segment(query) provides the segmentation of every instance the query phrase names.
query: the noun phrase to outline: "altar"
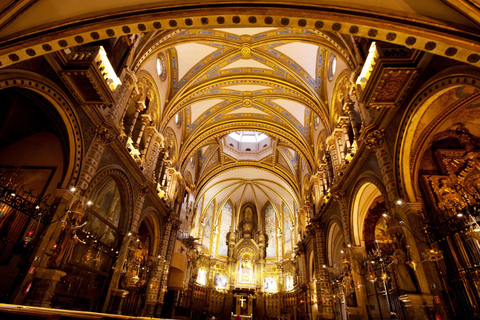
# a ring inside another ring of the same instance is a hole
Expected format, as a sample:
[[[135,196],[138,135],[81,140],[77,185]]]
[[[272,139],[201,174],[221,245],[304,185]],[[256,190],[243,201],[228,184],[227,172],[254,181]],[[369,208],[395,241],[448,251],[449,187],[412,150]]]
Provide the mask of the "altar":
[[[235,307],[235,314],[233,315],[239,315],[243,318],[247,318],[249,317],[251,318],[253,314],[255,295],[240,295],[236,294],[234,296],[236,300]]]

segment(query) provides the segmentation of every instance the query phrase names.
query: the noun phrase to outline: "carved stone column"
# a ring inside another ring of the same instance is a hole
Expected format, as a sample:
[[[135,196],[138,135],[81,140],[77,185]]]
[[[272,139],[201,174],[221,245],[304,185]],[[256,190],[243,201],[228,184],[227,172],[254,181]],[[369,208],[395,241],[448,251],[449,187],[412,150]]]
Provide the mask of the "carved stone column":
[[[150,262],[150,276],[147,283],[146,299],[145,308],[144,306],[143,316],[148,317],[154,317],[155,309],[158,303],[158,296],[160,284],[161,275],[162,271],[161,269],[160,258],[156,257],[151,257]]]
[[[176,239],[176,235],[178,230],[181,223],[175,215],[170,215],[168,219],[163,240],[161,254],[161,260],[163,257],[162,274],[160,284],[160,290],[158,296],[159,305],[163,307],[164,303],[164,298],[167,287],[169,271],[175,243]],[[157,315],[158,317],[162,308],[158,308]]]
[[[128,137],[132,137],[132,134],[137,121],[139,115],[141,111],[142,111],[146,108],[145,103],[144,101],[138,101],[136,106],[136,110],[135,114],[134,114],[128,130],[127,135]]]
[[[83,191],[87,189],[90,182],[92,178],[96,173],[99,163],[102,158],[105,151],[106,146],[115,139],[115,134],[105,127],[98,127],[96,130],[96,135],[86,154],[84,161],[82,170],[79,177],[77,188]]]
[[[388,194],[389,199],[392,203],[399,198],[397,190],[396,179],[393,168],[393,163],[388,149],[384,139],[384,130],[376,130],[367,134],[364,142],[367,148],[375,152],[382,176],[384,184]]]
[[[314,264],[315,272],[317,279],[316,285],[317,295],[318,313],[321,319],[333,319],[334,315],[332,301],[326,298],[331,296],[332,292],[331,290],[328,270],[326,267],[326,243],[324,226],[317,221],[313,221],[307,228],[307,233],[313,237],[315,259]]]
[[[135,148],[139,149],[142,138],[145,131],[146,126],[150,124],[151,120],[150,121],[150,117],[151,116],[143,114],[145,115],[142,115],[141,122],[142,122],[140,130],[138,134],[137,139],[134,145],[135,147]]]
[[[435,262],[423,261],[422,253],[427,252],[430,248],[427,244],[427,239],[423,230],[423,224],[424,220],[421,203],[415,202],[411,202],[403,204],[400,208],[406,221],[402,224],[409,248],[411,260],[417,262],[417,264],[415,272],[418,280],[419,294],[406,294],[399,297],[405,304],[408,313],[408,317],[414,319],[429,319],[427,315],[434,314],[433,307],[434,296],[442,297],[442,284],[438,281],[439,277],[437,268]],[[436,304],[435,310],[440,313],[443,319],[448,318],[445,303]]]
[[[349,98],[348,98],[344,105],[343,109],[347,114],[349,118],[351,127],[353,132],[354,139],[353,146],[358,138],[359,133],[357,128],[353,113],[354,109],[354,102]]]
[[[345,192],[341,191],[337,191],[333,192],[333,199],[338,202],[340,210],[342,221],[342,227],[343,231],[344,241],[347,244],[351,243],[350,226],[349,222],[349,218],[347,204],[345,197]]]
[[[348,312],[350,319],[364,319],[364,315],[367,315],[367,296],[365,282],[364,278],[361,276],[365,271],[362,264],[359,262],[364,260],[364,248],[360,247],[352,247],[348,249],[348,259],[350,262],[351,272],[351,276],[353,280],[356,302],[356,306],[347,306],[346,311]]]
[[[136,89],[136,84],[137,80],[134,72],[127,67],[123,69],[121,76],[122,80],[122,84],[118,85],[115,90],[114,94],[115,100],[115,104],[108,109],[107,118],[115,124],[119,124],[121,121],[125,113],[127,108],[125,98],[132,93],[133,90]],[[125,110],[122,113],[122,117],[117,117],[121,110]]]

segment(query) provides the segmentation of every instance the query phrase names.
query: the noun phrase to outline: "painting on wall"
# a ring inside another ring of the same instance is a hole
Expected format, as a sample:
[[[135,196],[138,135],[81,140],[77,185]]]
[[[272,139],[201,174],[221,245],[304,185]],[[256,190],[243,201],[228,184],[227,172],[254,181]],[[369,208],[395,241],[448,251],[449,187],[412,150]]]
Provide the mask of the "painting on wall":
[[[267,291],[277,291],[277,278],[275,277],[267,277],[265,278],[264,279],[264,290]]]
[[[268,236],[268,246],[266,250],[266,257],[276,257],[276,220],[275,211],[272,204],[270,202],[267,207],[265,209],[265,229]]]
[[[207,210],[205,216],[205,222],[204,220],[205,225],[204,228],[202,246],[209,251],[210,247],[211,231],[212,223],[214,208],[214,202],[212,201],[207,208]]]
[[[216,273],[214,279],[214,286],[218,288],[226,288],[227,284],[227,275],[225,274]]]
[[[226,238],[227,240],[227,233],[229,232],[231,224],[232,216],[232,207],[230,203],[231,202],[226,202],[222,209],[221,218],[220,230],[219,235],[218,254],[221,255],[227,256],[228,254],[228,248]]]

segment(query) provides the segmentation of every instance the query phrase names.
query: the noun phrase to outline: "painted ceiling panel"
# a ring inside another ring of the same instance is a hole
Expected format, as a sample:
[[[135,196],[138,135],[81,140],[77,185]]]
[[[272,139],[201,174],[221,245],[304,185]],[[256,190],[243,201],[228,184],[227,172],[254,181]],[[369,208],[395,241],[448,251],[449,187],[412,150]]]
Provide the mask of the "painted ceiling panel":
[[[264,69],[273,70],[273,69],[264,64],[252,59],[239,59],[226,66],[219,70],[234,69],[242,69],[246,68],[255,69]]]
[[[223,99],[207,99],[209,100],[204,100],[194,103],[190,106],[191,114],[191,123],[195,122],[198,117],[205,112],[210,108],[215,105],[224,101]]]
[[[277,50],[290,57],[294,61],[301,66],[304,70],[308,72],[310,76],[314,79],[316,78],[316,66],[318,47],[319,46],[315,45],[304,43],[296,42],[282,45],[275,48]]]
[[[187,43],[185,44],[180,44],[175,47],[177,51],[178,59],[178,79],[182,79],[185,74],[194,66],[199,62],[209,55],[216,51],[217,49],[207,45],[196,43]]]
[[[248,108],[242,107],[237,109],[236,109],[228,113],[229,114],[233,114],[244,113],[253,114],[253,113],[257,114],[268,115],[268,114],[255,108]]]
[[[281,106],[298,120],[302,125],[303,126],[305,126],[305,110],[306,110],[305,106],[301,104],[291,100],[283,99],[276,99],[271,101]]]
[[[271,87],[252,84],[242,84],[240,85],[234,85],[222,87],[224,89],[234,90],[239,91],[255,91],[262,90],[271,89]]]

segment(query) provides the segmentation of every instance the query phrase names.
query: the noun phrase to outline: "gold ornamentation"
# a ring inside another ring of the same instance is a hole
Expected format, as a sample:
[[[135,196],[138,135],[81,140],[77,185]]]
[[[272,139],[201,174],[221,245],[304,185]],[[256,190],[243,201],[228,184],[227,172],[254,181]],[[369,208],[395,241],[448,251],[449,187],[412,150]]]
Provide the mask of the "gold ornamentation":
[[[251,49],[249,45],[247,44],[243,44],[241,50],[242,58],[245,59],[250,59],[251,57]]]
[[[371,151],[376,151],[382,147],[383,147],[384,132],[383,128],[382,130],[376,130],[370,133],[364,138],[364,142],[367,148],[373,150]]]
[[[115,139],[116,135],[109,129],[105,127],[101,126],[99,127],[97,127],[96,131],[98,140],[102,143],[106,145],[110,143]]]

